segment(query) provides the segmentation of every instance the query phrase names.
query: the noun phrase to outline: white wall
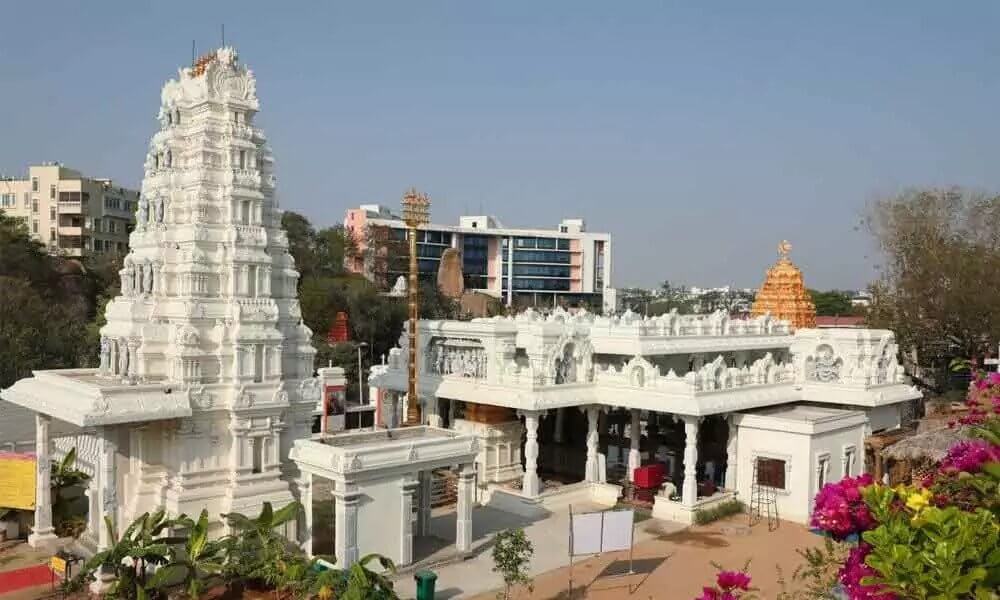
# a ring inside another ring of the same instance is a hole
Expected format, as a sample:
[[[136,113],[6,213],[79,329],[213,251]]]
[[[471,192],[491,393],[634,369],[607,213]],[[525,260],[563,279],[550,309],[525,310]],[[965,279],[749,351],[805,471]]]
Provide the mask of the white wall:
[[[871,408],[866,410],[869,419],[871,430],[875,432],[888,429],[893,429],[901,426],[901,420],[900,413],[902,404],[890,404]]]
[[[811,436],[806,434],[753,428],[741,425],[738,430],[737,452],[738,456],[737,488],[740,500],[750,506],[754,463],[757,456],[786,460],[786,490],[775,492],[779,518],[802,523],[808,523],[814,498],[818,490],[818,477],[817,468],[821,455],[830,456],[825,478],[827,482],[837,481],[844,476],[842,456],[849,446],[854,446],[854,460],[852,474],[857,475],[863,471],[864,463],[863,445],[864,433],[863,425],[859,425]]]
[[[373,482],[359,482],[358,487],[362,494],[358,509],[358,542],[359,558],[370,553],[378,553],[391,558],[398,563],[400,559],[401,531],[400,525],[402,496],[401,477]]]
[[[738,498],[750,507],[754,462],[758,456],[786,461],[786,491],[777,490],[775,494],[779,518],[805,523],[808,519],[809,514],[811,471],[807,463],[810,452],[810,441],[808,435],[751,428],[740,426],[738,430],[737,452],[738,456],[737,487],[739,493]]]

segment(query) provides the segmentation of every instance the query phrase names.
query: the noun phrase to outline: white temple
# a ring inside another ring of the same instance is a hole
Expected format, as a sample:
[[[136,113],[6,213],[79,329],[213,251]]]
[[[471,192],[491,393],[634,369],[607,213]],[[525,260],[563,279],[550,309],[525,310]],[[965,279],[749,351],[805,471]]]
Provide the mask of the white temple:
[[[38,490],[49,488],[50,426],[75,433],[56,442],[60,452],[77,445],[83,470],[91,471],[89,526],[84,538],[100,550],[111,543],[100,519],[104,513],[120,524],[158,506],[174,514],[197,514],[205,507],[213,518],[230,511],[256,514],[265,500],[280,506],[306,493],[307,483],[287,457],[294,440],[310,436],[312,417],[321,393],[313,374],[314,350],[296,298],[297,277],[276,203],[272,156],[263,133],[253,124],[259,107],[254,73],[238,62],[235,50],[227,47],[208,54],[164,85],[158,117],[160,129],[151,137],[136,224],[121,275],[121,294],[106,306],[107,323],[101,330],[100,368],[40,371],[3,391],[3,399],[37,412]],[[32,544],[43,544],[54,538],[48,494],[39,492]]]
[[[651,463],[665,463],[669,485],[655,495],[654,517],[686,522],[693,520],[694,512],[735,497],[749,504],[762,490],[774,499],[780,517],[804,522],[811,511],[811,500],[822,484],[865,470],[865,441],[872,433],[900,428],[912,417],[912,403],[921,393],[905,381],[892,331],[851,329],[801,329],[793,333],[788,323],[765,316],[746,320],[730,319],[728,315],[666,315],[650,318],[630,313],[610,318],[558,310],[546,316],[534,312],[469,321],[420,321],[418,327],[418,389],[425,422],[476,436],[479,440],[476,470],[492,501],[515,511],[551,496],[566,499],[569,494],[610,505],[618,499],[622,484],[633,478],[634,468]],[[389,426],[400,422],[407,386],[406,333],[383,366],[374,367],[370,381],[383,405],[381,413]]]

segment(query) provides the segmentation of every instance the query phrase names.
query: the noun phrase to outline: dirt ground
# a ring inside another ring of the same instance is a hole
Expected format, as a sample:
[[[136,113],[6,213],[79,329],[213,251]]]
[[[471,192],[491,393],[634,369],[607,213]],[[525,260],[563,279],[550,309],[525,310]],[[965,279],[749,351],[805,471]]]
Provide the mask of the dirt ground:
[[[768,531],[766,523],[754,526],[747,531],[745,514],[666,535],[636,546],[633,555],[633,574],[628,576],[628,553],[618,552],[578,562],[572,568],[573,594],[569,596],[570,568],[565,568],[547,572],[534,578],[534,592],[518,589],[511,597],[517,600],[621,599],[638,600],[690,600],[700,595],[702,587],[713,584],[717,570],[711,563],[715,562],[728,569],[739,569],[749,558],[753,586],[760,588],[759,597],[763,600],[774,599],[780,591],[778,565],[789,581],[796,567],[803,562],[796,549],[820,545],[823,540],[800,525],[782,521],[776,531]],[[475,600],[496,600],[495,591],[474,597]]]

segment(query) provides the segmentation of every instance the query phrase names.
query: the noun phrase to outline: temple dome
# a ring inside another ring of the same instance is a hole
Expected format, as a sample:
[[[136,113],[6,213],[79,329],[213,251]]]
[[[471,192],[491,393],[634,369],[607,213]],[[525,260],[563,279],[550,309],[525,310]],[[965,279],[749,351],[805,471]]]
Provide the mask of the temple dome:
[[[764,282],[758,291],[751,310],[752,317],[769,314],[776,318],[788,321],[793,329],[802,328],[811,328],[816,326],[814,303],[804,284],[802,272],[787,258],[792,245],[784,240],[778,247],[779,257],[777,261],[768,271]]]

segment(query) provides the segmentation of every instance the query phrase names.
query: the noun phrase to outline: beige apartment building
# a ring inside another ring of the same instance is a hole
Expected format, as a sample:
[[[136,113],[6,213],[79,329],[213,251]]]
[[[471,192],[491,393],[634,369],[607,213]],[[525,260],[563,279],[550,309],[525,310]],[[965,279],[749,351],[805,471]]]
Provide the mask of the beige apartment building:
[[[128,249],[128,236],[134,225],[139,192],[114,185],[110,179],[89,178],[58,163],[49,163],[29,167],[27,179],[0,178],[0,211],[23,220],[34,238],[47,246],[52,253],[75,257],[98,253],[125,253]]]

